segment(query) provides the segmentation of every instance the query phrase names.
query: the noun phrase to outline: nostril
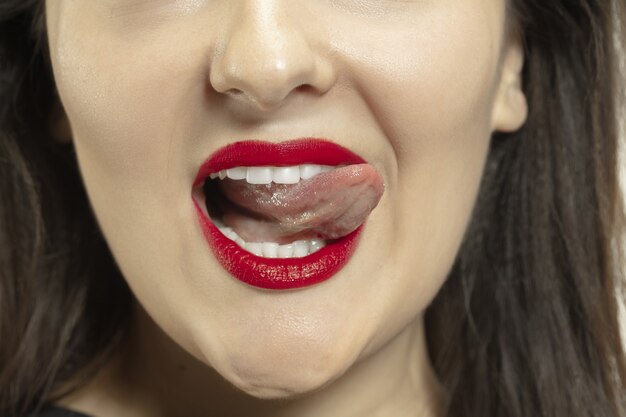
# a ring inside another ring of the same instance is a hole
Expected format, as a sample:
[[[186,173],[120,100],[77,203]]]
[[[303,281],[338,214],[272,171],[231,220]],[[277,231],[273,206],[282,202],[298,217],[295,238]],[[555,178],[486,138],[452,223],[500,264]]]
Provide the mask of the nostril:
[[[231,96],[238,97],[244,95],[244,92],[241,90],[236,88],[232,88],[227,90],[223,93]]]
[[[296,91],[304,93],[308,93],[313,91],[314,89],[314,87],[309,84],[301,84],[294,90]]]
[[[232,88],[225,91],[224,94],[231,99],[237,102],[243,103],[264,109],[268,107],[273,107],[273,105],[262,102],[257,99],[256,96],[252,96],[247,92],[243,90],[236,88]]]

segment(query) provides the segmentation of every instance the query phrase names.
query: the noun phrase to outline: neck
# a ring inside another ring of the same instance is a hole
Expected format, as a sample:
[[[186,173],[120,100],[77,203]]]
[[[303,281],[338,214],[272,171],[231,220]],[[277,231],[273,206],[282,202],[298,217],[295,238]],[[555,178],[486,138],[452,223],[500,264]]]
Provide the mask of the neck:
[[[417,319],[386,345],[373,354],[363,359],[337,380],[320,390],[295,398],[276,400],[260,400],[246,394],[233,387],[209,367],[189,355],[163,333],[142,309],[137,308],[128,340],[119,354],[86,386],[57,404],[100,417],[125,415],[131,417],[183,415],[189,417],[214,415],[261,416],[284,417],[293,416],[304,417],[324,415],[342,416],[406,416],[433,417],[441,415],[441,390],[432,370],[426,347],[422,317]]]

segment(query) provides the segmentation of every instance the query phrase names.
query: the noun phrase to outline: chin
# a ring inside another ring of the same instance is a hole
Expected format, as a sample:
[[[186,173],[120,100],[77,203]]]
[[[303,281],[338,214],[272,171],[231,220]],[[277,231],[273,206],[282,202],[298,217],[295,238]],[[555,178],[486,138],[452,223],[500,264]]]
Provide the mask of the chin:
[[[272,373],[264,372],[264,370],[254,369],[247,369],[232,376],[231,383],[240,390],[253,397],[261,399],[290,399],[306,395],[319,390],[330,384],[338,378],[342,372],[326,372],[315,369],[301,369],[276,370]]]
[[[303,375],[295,376],[286,376],[282,375],[275,378],[265,376],[265,380],[241,380],[234,384],[238,389],[251,396],[259,399],[270,400],[277,400],[281,399],[285,400],[303,396],[318,390],[331,382],[327,380],[319,381],[314,378],[309,378]]]
[[[226,366],[218,368],[219,373],[240,390],[251,396],[262,399],[288,399],[308,394],[321,389],[335,381],[353,364],[354,360],[336,347],[330,346],[323,349],[314,349],[310,347],[306,350],[293,350],[289,351],[283,346],[268,354],[264,347],[258,351],[244,352],[229,357]]]

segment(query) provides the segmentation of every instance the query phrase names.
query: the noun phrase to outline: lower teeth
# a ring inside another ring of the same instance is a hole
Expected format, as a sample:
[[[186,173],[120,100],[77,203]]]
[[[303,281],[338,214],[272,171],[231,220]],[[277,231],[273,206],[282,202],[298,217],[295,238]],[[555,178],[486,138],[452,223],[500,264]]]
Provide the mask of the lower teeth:
[[[223,235],[233,241],[245,250],[255,255],[270,258],[300,258],[316,252],[327,245],[324,241],[319,239],[307,240],[299,240],[288,244],[280,245],[274,242],[246,242],[231,228],[220,224],[216,224]]]

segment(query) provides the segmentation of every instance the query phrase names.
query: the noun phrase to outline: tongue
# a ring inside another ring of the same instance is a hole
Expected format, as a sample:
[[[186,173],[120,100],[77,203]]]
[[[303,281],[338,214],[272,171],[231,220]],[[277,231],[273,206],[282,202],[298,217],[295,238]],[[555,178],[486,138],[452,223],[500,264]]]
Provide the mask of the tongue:
[[[346,235],[358,228],[377,205],[384,191],[383,180],[379,173],[369,164],[357,164],[343,167],[319,174],[312,178],[292,185],[275,184],[265,185],[253,185],[246,182],[226,179],[220,182],[219,189],[230,202],[231,207],[224,209],[223,220],[245,240],[252,241],[289,241],[295,237],[306,238],[336,239]]]

